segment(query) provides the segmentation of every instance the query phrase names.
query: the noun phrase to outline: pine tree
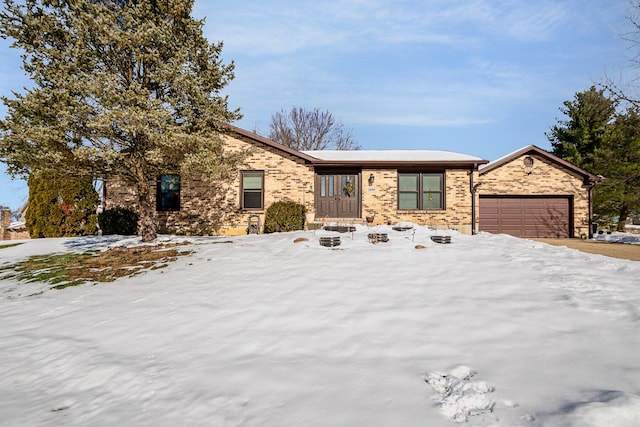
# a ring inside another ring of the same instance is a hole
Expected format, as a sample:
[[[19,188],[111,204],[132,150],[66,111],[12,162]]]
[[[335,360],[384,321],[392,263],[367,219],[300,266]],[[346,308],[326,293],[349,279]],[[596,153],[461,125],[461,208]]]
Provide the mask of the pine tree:
[[[631,106],[626,110],[616,111],[619,107],[618,102],[606,95],[603,91],[592,87],[587,91],[576,93],[574,100],[564,102],[565,109],[560,109],[570,118],[552,127],[547,136],[552,144],[554,154],[596,174],[606,178],[594,188],[594,212],[601,224],[609,223],[615,219],[617,229],[622,230],[628,215],[640,211],[640,110],[636,107]]]
[[[82,235],[92,235],[97,233],[97,221],[96,208],[99,202],[99,197],[94,189],[90,178],[80,178],[65,176],[57,176],[50,172],[44,171],[32,173],[28,180],[29,192],[29,203],[25,218],[27,228],[32,238],[77,236]]]
[[[554,125],[546,135],[551,143],[554,154],[582,168],[589,169],[593,162],[593,156],[595,152],[603,143],[608,125],[615,116],[617,103],[606,96],[603,90],[599,90],[592,86],[589,90],[576,93],[573,100],[564,102],[564,108],[559,109],[569,120],[558,120],[558,124]]]
[[[607,178],[595,188],[594,197],[594,210],[604,222],[610,222],[615,217],[617,231],[623,231],[627,219],[630,214],[640,211],[640,112],[637,108],[631,107],[623,114],[619,115],[609,127],[606,143],[594,152],[594,169],[598,173],[603,175]]]
[[[226,65],[221,60],[222,43],[209,44],[203,35],[203,22],[191,18],[193,0],[141,0],[118,2],[106,0],[4,0],[5,8],[0,15],[0,36],[14,39],[13,47],[23,50],[23,68],[32,80],[33,87],[13,99],[3,98],[9,114],[0,124],[0,158],[14,175],[26,175],[36,170],[72,171],[78,175],[121,179],[136,191],[140,234],[145,242],[156,238],[156,227],[150,189],[159,175],[168,173],[197,174],[215,179],[229,176],[244,158],[245,152],[226,153],[220,136],[226,123],[240,118],[239,110],[229,111],[227,98],[219,93],[233,77],[233,63]]]

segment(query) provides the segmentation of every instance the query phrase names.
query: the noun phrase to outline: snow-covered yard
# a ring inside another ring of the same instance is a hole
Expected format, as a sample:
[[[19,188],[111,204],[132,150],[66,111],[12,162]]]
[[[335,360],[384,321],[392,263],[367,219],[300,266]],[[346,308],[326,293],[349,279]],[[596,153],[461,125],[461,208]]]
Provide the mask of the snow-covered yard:
[[[126,425],[295,426],[453,426],[640,426],[640,262],[619,260],[506,236],[483,234],[468,237],[451,231],[452,244],[436,244],[428,238],[437,232],[418,226],[415,233],[380,227],[375,231],[388,234],[390,242],[369,244],[366,227],[342,235],[339,250],[319,246],[318,237],[338,234],[323,231],[226,238],[191,238],[193,255],[181,257],[167,267],[111,283],[87,284],[30,296],[45,286],[0,280],[0,425]],[[135,238],[97,238],[33,240],[0,250],[0,266],[32,255],[133,243]],[[310,240],[292,243],[301,236]]]

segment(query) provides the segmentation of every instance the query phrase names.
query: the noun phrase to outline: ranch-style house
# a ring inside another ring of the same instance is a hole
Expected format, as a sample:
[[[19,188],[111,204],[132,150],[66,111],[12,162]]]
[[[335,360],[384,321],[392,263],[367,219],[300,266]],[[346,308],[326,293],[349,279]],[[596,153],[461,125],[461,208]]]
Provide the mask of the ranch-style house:
[[[392,224],[407,222],[430,226],[440,230],[456,230],[470,235],[479,232],[506,233],[521,237],[589,237],[591,229],[591,207],[592,189],[596,182],[595,176],[535,146],[528,146],[492,162],[473,156],[445,151],[413,150],[298,151],[231,125],[223,138],[228,150],[249,149],[250,154],[232,183],[218,184],[203,180],[188,180],[177,175],[162,175],[153,183],[159,232],[181,234],[246,234],[249,224],[264,224],[265,210],[275,201],[290,200],[303,204],[307,211],[307,227],[316,227],[326,223],[353,223]],[[131,189],[117,183],[106,181],[103,207],[134,207]]]

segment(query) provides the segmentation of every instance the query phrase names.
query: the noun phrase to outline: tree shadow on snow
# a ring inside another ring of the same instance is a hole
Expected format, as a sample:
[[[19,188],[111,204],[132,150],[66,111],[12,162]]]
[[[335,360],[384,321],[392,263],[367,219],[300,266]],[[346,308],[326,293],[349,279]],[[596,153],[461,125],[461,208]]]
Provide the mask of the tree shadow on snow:
[[[107,249],[115,244],[128,240],[134,240],[139,238],[135,236],[109,235],[107,236],[86,236],[70,239],[64,242],[64,246],[73,250],[102,250]]]
[[[582,393],[582,398],[578,401],[568,402],[559,407],[556,411],[537,413],[536,418],[541,421],[544,420],[542,425],[553,427],[567,425],[568,416],[570,420],[579,415],[583,409],[587,409],[589,405],[598,404],[606,404],[625,397],[625,393],[617,390],[590,390]],[[572,422],[570,425],[579,425]]]

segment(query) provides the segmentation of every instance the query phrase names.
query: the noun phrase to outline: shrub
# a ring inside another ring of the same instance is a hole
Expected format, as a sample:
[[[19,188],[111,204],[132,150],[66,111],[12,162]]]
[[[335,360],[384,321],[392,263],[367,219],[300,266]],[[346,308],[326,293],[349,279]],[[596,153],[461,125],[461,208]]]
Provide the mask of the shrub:
[[[48,171],[34,171],[28,179],[29,193],[28,209],[25,215],[26,226],[32,238],[59,237],[86,235],[94,235],[97,231],[97,217],[95,211],[99,201],[99,197],[93,186],[91,177],[83,177],[65,176]]]
[[[117,234],[122,235],[135,235],[137,231],[138,216],[134,211],[123,208],[115,208],[106,210],[98,215],[98,219],[103,235]]]
[[[283,232],[298,230],[303,230],[305,223],[305,216],[306,210],[304,205],[291,201],[280,201],[272,204],[266,211],[264,229],[264,233]]]

